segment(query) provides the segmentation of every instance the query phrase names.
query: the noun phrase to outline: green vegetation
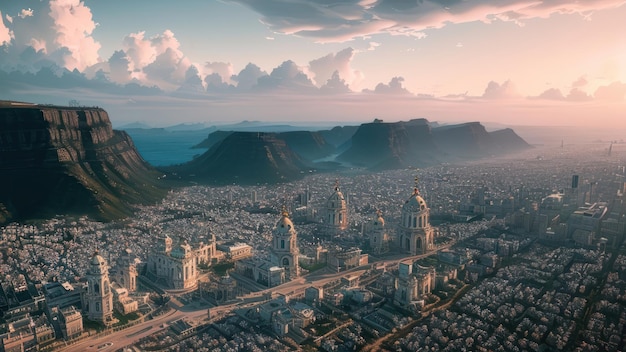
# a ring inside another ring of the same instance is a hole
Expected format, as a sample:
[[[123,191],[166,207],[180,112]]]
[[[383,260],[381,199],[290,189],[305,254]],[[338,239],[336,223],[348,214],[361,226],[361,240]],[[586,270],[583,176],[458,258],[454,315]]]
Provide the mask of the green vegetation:
[[[313,271],[319,270],[325,267],[326,267],[326,263],[319,263],[311,265],[301,264],[300,263],[300,267],[310,272],[315,272]]]
[[[113,314],[116,319],[118,319],[118,323],[114,324],[117,326],[125,325],[130,321],[131,321],[135,320],[139,318],[139,316],[136,312],[132,312],[128,314],[124,315],[119,312],[115,309]]]
[[[225,263],[220,263],[213,266],[212,269],[217,275],[222,276],[226,275],[229,270],[234,268],[234,263],[232,262],[223,262]]]

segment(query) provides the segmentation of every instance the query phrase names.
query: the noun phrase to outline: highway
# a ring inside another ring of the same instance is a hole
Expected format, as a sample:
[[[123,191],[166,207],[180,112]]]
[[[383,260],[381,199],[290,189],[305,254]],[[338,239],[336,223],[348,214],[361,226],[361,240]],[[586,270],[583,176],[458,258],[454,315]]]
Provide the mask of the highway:
[[[103,352],[114,351],[122,347],[131,345],[145,337],[168,328],[170,322],[185,318],[190,321],[201,321],[206,319],[208,306],[198,306],[194,303],[180,309],[174,308],[168,312],[154,318],[125,329],[113,332],[109,334],[91,336],[70,345],[62,347],[59,351],[92,351]],[[290,294],[303,292],[308,286],[322,286],[327,283],[337,280],[349,275],[356,275],[360,276],[377,263],[382,262],[385,267],[395,267],[400,261],[421,259],[436,254],[438,250],[450,247],[453,243],[449,243],[426,254],[382,260],[341,272],[315,272],[275,287],[251,293],[240,297],[242,301],[225,305],[210,307],[212,320],[230,313],[235,309],[246,307],[257,303],[246,302],[246,299],[254,298],[268,293],[277,294]]]

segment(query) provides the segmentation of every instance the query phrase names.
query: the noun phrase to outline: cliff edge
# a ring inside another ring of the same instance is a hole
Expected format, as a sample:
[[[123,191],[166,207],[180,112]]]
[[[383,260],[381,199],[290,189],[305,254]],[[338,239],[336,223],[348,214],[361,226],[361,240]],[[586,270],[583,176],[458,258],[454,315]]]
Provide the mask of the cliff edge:
[[[159,178],[160,174],[141,158],[129,136],[124,132],[113,130],[107,112],[100,108],[80,108],[24,104],[17,106],[0,104],[0,222],[61,214],[86,214],[104,220],[130,215],[133,205],[154,202],[162,197],[166,191]]]

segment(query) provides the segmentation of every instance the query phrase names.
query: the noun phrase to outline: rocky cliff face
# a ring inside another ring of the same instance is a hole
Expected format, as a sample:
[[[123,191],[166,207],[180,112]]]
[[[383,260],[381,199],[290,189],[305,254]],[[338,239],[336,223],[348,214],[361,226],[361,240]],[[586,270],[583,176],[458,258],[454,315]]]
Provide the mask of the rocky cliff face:
[[[125,132],[113,131],[107,112],[98,108],[74,108],[28,105],[28,106],[0,108],[0,222],[13,218],[19,219],[68,213],[90,214],[102,219],[106,219],[129,215],[131,204],[153,202],[163,195],[164,191],[158,179],[159,173],[147,164],[137,152],[132,141]]]
[[[340,160],[355,165],[377,170],[411,167],[423,167],[441,163],[475,159],[519,151],[531,147],[511,129],[492,132],[487,132],[482,124],[476,122],[454,125],[441,126],[432,128],[426,119],[418,119],[405,122],[388,123],[376,122],[361,125],[352,138],[351,147],[339,156]]]

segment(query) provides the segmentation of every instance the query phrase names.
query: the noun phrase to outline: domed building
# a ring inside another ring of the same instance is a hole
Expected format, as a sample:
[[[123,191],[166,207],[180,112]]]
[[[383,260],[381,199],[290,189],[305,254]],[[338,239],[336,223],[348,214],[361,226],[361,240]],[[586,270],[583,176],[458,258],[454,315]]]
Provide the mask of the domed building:
[[[434,229],[430,224],[429,215],[430,211],[425,201],[421,196],[417,186],[417,179],[416,184],[412,194],[402,207],[400,223],[397,234],[398,246],[402,252],[410,253],[412,255],[423,254],[433,249],[434,233]]]
[[[327,227],[328,232],[331,236],[347,229],[348,225],[347,207],[347,203],[337,181],[334,187],[334,192],[329,197],[326,202],[322,212],[323,216],[322,221]]]
[[[199,275],[198,266],[200,263],[209,264],[215,256],[216,246],[214,235],[208,244],[201,242],[194,248],[185,240],[181,241],[177,245],[173,245],[173,241],[168,235],[164,235],[159,240],[156,246],[156,252],[151,254],[148,258],[146,267],[147,271],[147,275],[149,279],[168,288],[178,290],[185,289],[192,289],[196,287]]]
[[[281,217],[273,230],[273,235],[271,255],[271,263],[279,267],[284,268],[286,280],[290,280],[299,276],[300,274],[299,261],[299,249],[297,243],[297,233],[286,209],[284,207],[281,213]]]
[[[95,321],[101,322],[107,326],[113,324],[113,294],[111,290],[109,278],[108,267],[106,260],[96,251],[90,260],[86,276],[86,285],[84,290],[81,295],[83,311],[87,319]]]
[[[385,221],[380,210],[378,210],[375,215],[370,224],[369,229],[369,243],[373,253],[378,254],[382,253],[387,252],[389,248],[388,237],[385,227]]]

